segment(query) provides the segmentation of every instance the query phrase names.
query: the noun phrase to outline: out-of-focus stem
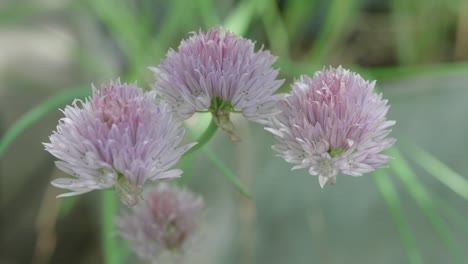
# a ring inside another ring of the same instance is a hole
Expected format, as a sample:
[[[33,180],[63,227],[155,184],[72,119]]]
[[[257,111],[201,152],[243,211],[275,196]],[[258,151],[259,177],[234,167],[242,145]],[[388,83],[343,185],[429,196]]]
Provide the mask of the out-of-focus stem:
[[[240,263],[251,264],[256,263],[256,208],[255,203],[245,197],[241,197],[239,207],[240,212],[241,234],[241,259]],[[239,127],[242,132],[244,140],[239,146],[238,159],[240,180],[245,187],[251,189],[252,184],[251,183],[253,177],[256,160],[255,159],[256,155],[254,153],[255,143],[253,141],[248,122],[243,122]]]
[[[251,194],[244,188],[239,180],[236,176],[224,163],[221,159],[208,149],[202,149],[202,151],[205,155],[208,160],[213,164],[230,183],[242,194],[248,198],[252,198]]]
[[[209,140],[213,137],[216,132],[218,128],[218,127],[214,119],[211,119],[211,120],[208,127],[207,128],[203,133],[197,140],[198,144],[197,144],[187,151],[183,156],[188,156],[197,151],[209,142]]]
[[[121,264],[120,253],[118,249],[117,241],[113,235],[114,231],[114,224],[113,219],[115,214],[117,210],[116,200],[116,194],[111,190],[104,190],[100,192],[101,196],[101,243],[102,243],[104,263],[109,264]]]
[[[206,148],[202,148],[212,137],[217,130],[218,126],[213,118],[212,118],[208,127],[198,139],[198,144],[193,147],[188,151],[184,154],[183,158],[187,157],[198,150],[201,149],[202,152],[211,164],[218,169],[221,173],[240,193],[249,198],[253,196],[244,188],[236,176],[226,165],[223,161],[210,150]]]

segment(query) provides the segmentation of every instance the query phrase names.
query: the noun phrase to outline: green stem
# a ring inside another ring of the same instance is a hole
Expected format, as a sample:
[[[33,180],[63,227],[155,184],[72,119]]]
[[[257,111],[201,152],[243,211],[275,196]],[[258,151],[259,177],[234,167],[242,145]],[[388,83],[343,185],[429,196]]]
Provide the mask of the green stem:
[[[201,149],[203,153],[207,158],[222,174],[230,183],[232,183],[237,190],[248,198],[252,198],[251,194],[245,189],[237,178],[235,174],[226,166],[224,162],[220,159],[210,150],[202,147],[213,137],[218,128],[218,127],[214,119],[215,118],[211,118],[210,122],[207,128],[203,133],[198,139],[198,144],[193,147],[183,155],[182,159],[184,160],[188,157],[193,153]]]
[[[27,112],[14,122],[12,126],[8,129],[4,135],[0,140],[0,156],[1,158],[8,148],[20,134],[43,117],[51,111],[56,109],[62,106],[76,98],[82,98],[90,94],[91,89],[87,86],[86,89],[82,88],[67,90],[48,99]]]
[[[115,194],[113,190],[102,190],[101,193],[101,238],[104,256],[104,263],[109,264],[117,264],[121,263],[120,254],[118,250],[117,240],[112,235],[115,229],[113,219],[117,210],[116,198]]]
[[[184,156],[188,156],[195,152],[204,146],[213,136],[216,132],[218,128],[218,127],[213,118],[212,118],[209,125],[205,131],[203,133],[197,140],[198,144],[197,144],[187,151],[184,155]]]
[[[247,197],[251,199],[252,195],[244,188],[234,173],[225,165],[223,161],[216,156],[213,152],[208,149],[205,148],[201,150],[203,153],[207,158],[222,174],[229,182],[233,184],[236,189],[242,194]]]

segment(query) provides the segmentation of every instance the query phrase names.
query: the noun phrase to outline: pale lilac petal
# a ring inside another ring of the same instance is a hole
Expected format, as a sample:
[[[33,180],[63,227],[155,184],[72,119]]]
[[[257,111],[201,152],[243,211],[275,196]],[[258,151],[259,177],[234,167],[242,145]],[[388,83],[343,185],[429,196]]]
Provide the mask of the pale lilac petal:
[[[163,180],[175,178],[180,177],[180,176],[183,172],[182,170],[174,169],[176,170],[172,170],[166,171],[157,175],[156,177],[150,179],[155,180]]]

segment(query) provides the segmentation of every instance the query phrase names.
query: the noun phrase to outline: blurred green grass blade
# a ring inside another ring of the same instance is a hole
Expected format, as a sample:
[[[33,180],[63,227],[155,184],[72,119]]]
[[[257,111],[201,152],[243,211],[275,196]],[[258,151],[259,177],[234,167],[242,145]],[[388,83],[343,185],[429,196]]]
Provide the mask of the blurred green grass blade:
[[[452,256],[454,260],[454,263],[463,263],[463,256],[447,225],[443,220],[437,209],[436,204],[429,193],[419,181],[416,176],[399,151],[394,147],[387,151],[387,155],[394,157],[396,159],[389,164],[391,168],[399,178],[408,192],[429,221],[437,235],[443,243],[445,247]]]
[[[290,58],[289,51],[290,50],[289,43],[289,36],[288,32],[286,28],[278,6],[277,1],[273,0],[261,0],[263,1],[258,1],[257,10],[262,20],[269,42],[270,49],[272,53],[279,57],[286,58]]]
[[[394,79],[409,78],[418,76],[429,75],[433,77],[442,76],[453,74],[459,74],[468,73],[468,63],[464,62],[459,63],[440,64],[432,65],[424,65],[389,67],[368,68],[364,68],[354,65],[344,66],[362,74],[364,77],[381,81]],[[313,64],[293,61],[282,58],[278,58],[278,59],[274,66],[281,68],[283,74],[292,77],[297,77],[303,74],[311,75],[316,71],[321,69],[324,66],[320,64]]]
[[[211,0],[199,0],[197,5],[199,10],[202,21],[205,28],[206,29],[220,24],[220,18],[217,13],[218,13],[215,7],[215,1]]]
[[[312,17],[310,16],[314,13],[314,9],[317,3],[317,0],[310,0],[306,1],[300,0],[289,0],[285,2],[284,18],[285,16],[284,22],[286,29],[289,34],[290,40],[290,44],[298,43],[303,40],[304,35],[303,32],[308,21],[306,21]]]
[[[378,189],[382,196],[397,227],[401,240],[404,249],[405,249],[408,259],[408,263],[413,264],[419,264],[423,263],[422,258],[416,247],[413,236],[411,232],[411,228],[405,219],[402,207],[400,205],[398,200],[398,196],[396,191],[386,172],[382,170],[376,170],[374,173],[374,179]]]
[[[59,201],[60,201],[59,212],[59,216],[62,217],[68,215],[72,210],[79,200],[79,198],[82,196],[77,195],[79,196],[72,196],[64,198],[60,198]]]
[[[417,5],[419,1],[393,0],[391,2],[390,0],[392,12],[393,27],[401,30],[394,30],[394,37],[396,41],[397,49],[397,53],[398,59],[401,64],[409,64],[413,63],[417,61],[417,47],[418,42],[414,30],[413,16],[418,15],[414,12],[416,8],[411,6]]]
[[[145,66],[156,66],[166,53],[170,46],[177,45],[180,41],[180,37],[187,37],[189,31],[198,31],[198,26],[194,29],[194,16],[192,11],[195,7],[196,2],[181,0],[173,0],[168,3],[169,5],[162,21],[156,35],[152,36],[147,42],[143,43],[144,57],[142,59],[143,63],[134,67],[133,71],[148,71]]]
[[[56,110],[60,107],[70,102],[76,98],[82,98],[91,94],[91,90],[89,87],[80,87],[78,88],[70,89],[53,96],[35,107],[27,112],[15,121],[0,140],[0,159],[11,144],[21,133],[39,120],[51,111]]]
[[[440,197],[436,197],[436,201],[437,207],[441,209],[444,216],[453,223],[452,226],[453,229],[458,231],[462,231],[464,234],[461,236],[468,237],[468,226],[466,222],[467,217],[466,216],[465,211],[459,210],[448,204]]]
[[[109,0],[87,0],[88,5],[95,15],[109,31],[112,37],[120,48],[128,61],[130,68],[137,67],[133,65],[138,65],[140,56],[135,54],[135,51],[140,51],[139,42],[140,40],[137,32],[133,30],[135,25],[129,12],[121,12],[121,0],[116,0],[114,4],[112,5]],[[122,81],[131,81],[126,79],[125,79]]]
[[[178,0],[169,1],[170,6],[167,13],[166,13],[156,36],[151,44],[150,49],[159,48],[155,46],[156,43],[160,45],[163,53],[157,55],[159,57],[163,56],[169,46],[175,42],[179,43],[179,35],[182,31],[184,38],[187,34],[186,30],[187,31],[198,31],[198,26],[194,29],[193,14],[192,10],[196,7],[192,5],[197,3],[192,1]]]
[[[113,35],[114,38],[121,44],[124,51],[133,51],[137,50],[141,32],[138,31],[142,28],[137,26],[137,21],[132,15],[132,10],[124,6],[124,2],[121,0],[116,0],[112,1],[108,0],[88,0],[87,2],[96,15],[108,28]],[[125,54],[129,57],[133,54]]]
[[[345,31],[357,10],[357,4],[360,1],[348,0],[330,0],[327,12],[323,27],[322,28],[315,40],[312,48],[307,56],[307,61],[322,64],[326,61],[328,56],[332,50],[336,48],[336,44],[343,36]]]
[[[256,5],[257,5],[256,1],[246,0],[242,0],[236,7],[227,17],[225,21],[223,27],[231,31],[240,36],[244,35],[247,31],[256,12]]]
[[[146,47],[151,41],[152,34],[151,25],[152,19],[144,16],[148,12],[143,12],[143,17],[131,6],[129,1],[121,0],[87,0],[87,2],[96,15],[109,30],[113,38],[118,44],[125,55],[129,65],[124,81],[132,82],[140,77],[142,69],[147,53]]]
[[[5,134],[0,140],[0,156],[1,158],[8,148],[19,135],[50,112],[56,110],[77,98],[83,98],[91,94],[91,89],[88,87],[80,87],[67,90],[52,97],[32,109],[16,120],[14,124],[7,130]],[[78,200],[78,196],[62,198],[60,201],[60,207],[59,216],[65,216],[70,212]]]
[[[432,155],[426,151],[414,145],[410,145],[409,149],[411,154],[410,157],[420,166],[435,178],[445,185],[453,191],[468,201],[468,180],[462,176],[455,172],[442,162]]]
[[[421,75],[441,76],[451,74],[455,74],[459,73],[468,72],[468,63],[464,62],[459,63],[440,64],[432,65],[426,65],[408,66],[388,67],[370,68],[365,70],[375,78],[378,80],[383,80],[400,78],[404,78]]]
[[[298,62],[289,60],[279,57],[275,63],[274,66],[279,68],[281,69],[281,73],[290,77],[297,78],[301,75],[307,75],[312,76],[316,71],[321,69],[324,66],[320,64]]]
[[[440,55],[440,51],[445,49],[447,35],[452,33],[454,23],[456,23],[456,14],[448,11],[459,5],[454,1],[438,1],[416,0],[409,1],[405,0],[394,0],[389,2],[391,2],[393,26],[394,38],[396,41],[396,48],[398,59],[401,64],[414,64],[437,60]],[[430,34],[426,31],[430,29]]]
[[[8,26],[18,22],[19,21],[23,21],[27,18],[34,16],[34,15],[43,11],[44,7],[43,5],[38,4],[34,1],[29,1],[32,3],[27,4],[21,3],[24,1],[10,1],[10,4],[1,4],[0,13],[0,25],[4,26]]]

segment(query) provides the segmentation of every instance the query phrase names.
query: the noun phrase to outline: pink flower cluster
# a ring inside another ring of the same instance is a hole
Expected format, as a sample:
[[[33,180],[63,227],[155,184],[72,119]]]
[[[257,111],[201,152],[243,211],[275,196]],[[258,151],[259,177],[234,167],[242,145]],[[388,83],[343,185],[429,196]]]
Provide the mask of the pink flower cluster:
[[[150,261],[159,259],[165,253],[169,251],[176,251],[173,257],[177,258],[190,253],[196,241],[203,214],[203,210],[205,206],[202,198],[198,196],[186,189],[181,188],[164,183],[162,183],[157,186],[148,190],[144,197],[145,203],[131,208],[128,212],[124,213],[116,218],[117,234],[129,242],[130,246],[137,256],[142,259]]]
[[[84,101],[77,100],[63,110],[64,117],[60,120],[56,130],[50,137],[50,143],[44,143],[45,149],[58,159],[56,166],[71,176],[52,181],[54,186],[72,191],[59,196],[79,195],[94,190],[114,187],[123,203],[129,206],[135,206],[142,197],[144,182],[179,177],[183,171],[173,168],[185,152],[196,143],[182,144],[185,132],[181,122],[197,112],[210,112],[217,125],[235,141],[239,138],[229,117],[231,113],[241,113],[245,118],[267,126],[265,129],[272,133],[278,142],[273,148],[285,161],[295,164],[294,169],[307,169],[310,174],[317,176],[321,187],[328,183],[335,184],[338,173],[354,176],[360,176],[385,165],[391,158],[380,153],[393,145],[396,139],[387,137],[394,122],[386,119],[388,108],[387,101],[374,91],[375,82],[368,82],[359,75],[342,68],[325,68],[311,77],[303,76],[291,85],[292,91],[288,94],[275,94],[284,81],[277,79],[278,71],[271,66],[276,59],[270,52],[262,49],[255,51],[253,42],[235,35],[221,28],[214,28],[206,32],[193,33],[191,37],[182,41],[177,51],[171,50],[158,66],[151,68],[155,77],[152,92],[144,92],[134,84],[123,84],[118,81],[103,84],[100,89],[94,88],[92,96]],[[163,252],[176,250],[184,253],[195,236],[204,205],[202,199],[187,190],[162,183],[145,195],[145,204],[131,208],[131,213],[124,214],[117,218],[118,234],[129,241],[134,252],[142,259],[155,261]]]
[[[169,107],[164,101],[156,101],[154,92],[144,93],[135,84],[129,85],[116,81],[102,86],[100,90],[93,88],[93,95],[89,100],[83,101],[78,100],[63,110],[64,116],[60,121],[56,131],[50,137],[50,143],[44,143],[46,150],[60,160],[56,162],[57,167],[70,174],[73,178],[58,178],[51,183],[55,186],[73,191],[60,196],[77,195],[97,189],[104,189],[114,186],[119,194],[122,202],[130,206],[137,203],[143,184],[148,180],[158,180],[178,177],[183,171],[170,169],[178,160],[193,144],[179,146],[183,138],[185,131],[180,125],[172,120],[172,115]]]
[[[173,106],[174,111],[178,113],[183,119],[188,118],[196,111],[208,111],[213,106],[212,101],[218,98],[224,102],[229,102],[230,110],[239,111],[248,119],[261,123],[265,123],[267,118],[272,116],[277,112],[275,108],[277,101],[285,95],[279,94],[272,94],[283,84],[284,80],[277,80],[278,70],[273,69],[272,65],[276,59],[269,51],[262,50],[254,51],[254,44],[251,40],[245,39],[221,28],[212,28],[206,33],[193,33],[189,39],[182,41],[177,52],[171,49],[158,67],[151,68],[155,76],[154,90]],[[215,111],[221,111],[224,109],[211,109]]]
[[[326,69],[316,73],[312,79],[304,75],[292,85],[292,94],[282,101],[279,106],[281,113],[273,118],[270,126],[266,129],[275,135],[279,143],[273,147],[287,161],[296,165],[293,169],[307,168],[311,175],[318,175],[320,186],[324,187],[327,182],[335,183],[338,172],[353,176],[360,176],[382,166],[389,161],[389,157],[379,153],[394,144],[395,139],[386,137],[390,132],[389,127],[393,125],[396,121],[388,121],[385,116],[389,108],[386,100],[382,100],[382,96],[375,93],[374,88],[375,82],[368,82],[359,75],[339,67]]]

